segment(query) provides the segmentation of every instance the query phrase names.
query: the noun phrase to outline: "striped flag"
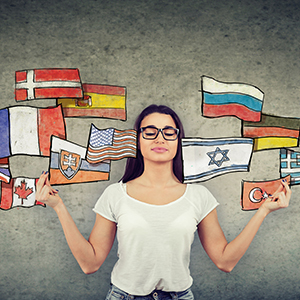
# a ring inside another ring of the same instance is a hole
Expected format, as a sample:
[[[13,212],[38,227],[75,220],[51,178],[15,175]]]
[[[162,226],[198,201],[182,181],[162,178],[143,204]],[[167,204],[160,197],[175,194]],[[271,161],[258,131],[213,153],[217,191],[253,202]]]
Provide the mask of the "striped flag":
[[[54,136],[52,140],[50,163],[50,183],[54,185],[57,184],[66,184],[79,183],[101,181],[109,179],[110,165],[110,161],[105,161],[101,163],[97,164],[91,164],[85,160],[86,154],[86,148],[66,140],[60,139]]]
[[[242,138],[228,138],[212,139],[190,138],[183,138],[182,141],[183,165],[184,173],[184,182],[187,183],[204,181],[212,178],[216,176],[225,174],[231,172],[244,171],[248,171],[252,153],[253,143],[252,139]]]
[[[34,69],[18,71],[15,72],[15,100],[18,101],[30,100],[39,99],[51,99],[71,97],[78,98],[83,98],[83,93],[82,86],[78,69],[71,69],[65,68],[61,69],[49,68],[44,69]]]
[[[273,195],[281,184],[281,180],[284,178],[280,178],[280,179],[269,181],[254,182],[242,181],[242,190],[241,205],[243,210],[255,210],[259,208],[270,195]],[[290,176],[287,176],[283,179],[286,179],[289,185],[290,183]]]
[[[50,143],[51,135],[55,135],[65,139],[65,124],[61,106],[46,108],[37,108],[26,106],[15,106],[0,110],[0,158],[7,157],[18,154],[23,154],[43,156],[50,156]]]
[[[0,161],[0,181],[4,181],[5,183],[9,183],[11,178],[11,176],[9,168],[9,163],[8,158],[1,158]]]
[[[88,162],[93,163],[98,163],[104,160],[119,160],[126,157],[136,157],[137,139],[137,134],[136,130],[131,129],[127,130],[119,130],[112,128],[105,129],[101,130],[91,124],[91,128],[90,132],[89,143],[86,157]]]
[[[203,75],[201,78],[202,102],[202,110],[203,116],[208,117],[235,116],[243,120],[256,122],[260,120],[264,98],[264,93],[256,87],[252,85],[241,83],[224,83]]]
[[[296,185],[300,184],[300,152],[293,151],[288,149],[284,148],[280,149],[280,169],[281,177],[284,177],[290,175],[291,177],[290,184],[292,185]]]
[[[126,100],[127,96],[126,87],[106,85],[96,84],[88,84],[83,84],[84,95],[84,99],[58,99],[57,103],[62,104],[65,117],[97,117],[113,119],[126,120]]]
[[[24,207],[28,208],[37,205],[45,206],[45,204],[35,200],[36,186],[38,179],[35,179],[19,177],[13,179],[8,183],[0,182],[1,187],[0,192],[0,209],[6,210],[17,207]]]
[[[297,147],[299,142],[299,137],[300,119],[296,118],[288,118],[273,116],[262,114],[262,118],[260,122],[243,122],[242,128],[244,137],[254,138],[254,151],[269,149],[288,147]]]

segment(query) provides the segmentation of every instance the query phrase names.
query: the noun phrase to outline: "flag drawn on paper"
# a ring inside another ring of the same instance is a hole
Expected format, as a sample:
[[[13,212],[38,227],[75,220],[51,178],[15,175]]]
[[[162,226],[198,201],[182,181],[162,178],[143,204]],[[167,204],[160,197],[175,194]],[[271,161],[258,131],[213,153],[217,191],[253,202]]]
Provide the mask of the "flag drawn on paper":
[[[19,154],[43,156],[49,156],[50,154],[51,135],[55,135],[64,138],[66,137],[65,124],[61,106],[45,108],[37,108],[26,106],[15,106],[0,110],[0,158],[8,157],[14,155]]]
[[[290,184],[291,175],[290,177],[289,175],[284,178],[281,178],[276,180],[256,182],[244,181],[242,181],[242,188],[241,205],[243,210],[255,210],[259,208],[270,195],[273,195],[281,184],[281,179],[286,179],[288,184]]]
[[[84,83],[83,86],[84,95],[84,99],[58,99],[57,102],[58,104],[62,104],[64,116],[67,117],[97,117],[113,119],[126,120],[126,100],[127,96],[126,87],[106,85],[96,84],[92,84]]]
[[[15,100],[18,101],[41,99],[51,99],[71,97],[76,98],[83,98],[83,92],[79,71],[78,69],[64,68],[59,69],[57,68],[47,68],[43,69],[34,69],[15,71]]]
[[[227,83],[218,81],[210,77],[202,76],[201,79],[202,103],[202,113],[204,117],[211,117],[234,116],[242,120],[255,122],[260,121],[264,98],[264,93],[259,89],[253,85],[242,83]]]
[[[0,181],[2,181],[6,183],[9,183],[11,178],[11,174],[9,168],[9,162],[8,158],[1,158],[0,161]]]
[[[284,177],[289,175],[291,176],[290,183],[292,185],[296,185],[300,184],[300,152],[293,151],[288,149],[284,148],[280,149],[280,169],[281,177]]]
[[[28,208],[36,205],[45,206],[43,203],[35,200],[36,186],[38,179],[27,178],[21,177],[11,179],[10,183],[6,183],[2,182],[0,183],[1,187],[0,204],[0,209],[4,210],[8,210],[12,208],[19,207],[24,207]]]
[[[242,135],[245,137],[249,137],[254,139],[254,151],[287,147],[297,147],[299,143],[299,139],[300,119],[296,118],[289,118],[267,115],[262,113],[262,117],[260,122],[243,122],[242,131]]]
[[[118,130],[113,128],[103,129],[101,130],[94,126],[94,124],[91,124],[91,127],[89,139],[89,143],[86,157],[88,162],[93,163],[91,164],[98,163],[106,159],[113,160],[119,160],[128,157],[136,157],[137,145],[137,134],[136,130],[131,129],[125,130]]]
[[[244,171],[248,171],[252,154],[253,140],[248,138],[228,138],[212,139],[190,138],[182,138],[182,145],[183,165],[184,173],[184,182],[187,183],[204,181],[212,178],[216,176],[225,174],[231,172]]]
[[[97,164],[91,164],[85,160],[86,154],[86,148],[66,140],[61,139],[57,137],[52,137],[52,141],[50,163],[50,184],[66,184],[79,183],[101,181],[105,180],[109,180],[110,168],[110,161],[107,160]]]

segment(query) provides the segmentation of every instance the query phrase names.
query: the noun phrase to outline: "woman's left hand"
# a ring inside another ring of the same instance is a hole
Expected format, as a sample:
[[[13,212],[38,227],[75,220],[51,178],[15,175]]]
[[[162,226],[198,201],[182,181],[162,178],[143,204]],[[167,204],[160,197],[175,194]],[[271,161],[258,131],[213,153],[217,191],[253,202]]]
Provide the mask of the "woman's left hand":
[[[269,213],[271,212],[279,209],[288,207],[291,196],[291,190],[285,178],[284,180],[281,180],[281,184],[273,195],[266,199],[265,201],[260,208],[260,209],[264,209]]]

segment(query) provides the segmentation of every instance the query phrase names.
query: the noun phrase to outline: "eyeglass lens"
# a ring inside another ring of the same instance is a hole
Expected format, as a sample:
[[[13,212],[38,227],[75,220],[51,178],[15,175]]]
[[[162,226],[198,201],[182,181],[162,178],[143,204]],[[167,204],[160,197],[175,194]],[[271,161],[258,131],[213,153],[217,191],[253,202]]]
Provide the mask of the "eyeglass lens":
[[[144,127],[146,128],[142,128],[143,137],[146,139],[155,139],[158,135],[160,130],[161,132],[162,130],[163,137],[167,140],[176,140],[178,135],[178,130],[174,128],[170,127],[160,129],[153,127]]]

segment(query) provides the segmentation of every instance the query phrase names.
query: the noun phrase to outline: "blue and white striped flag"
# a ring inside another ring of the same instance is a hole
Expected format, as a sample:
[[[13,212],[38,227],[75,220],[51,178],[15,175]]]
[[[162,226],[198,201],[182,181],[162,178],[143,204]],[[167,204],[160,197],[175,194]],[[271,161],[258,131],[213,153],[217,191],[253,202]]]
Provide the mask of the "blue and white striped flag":
[[[248,171],[253,149],[253,140],[249,138],[225,138],[213,139],[191,138],[183,138],[182,141],[183,165],[184,173],[184,182],[186,183],[206,181],[207,180],[220,175],[231,172],[244,171]]]
[[[293,151],[288,149],[283,148],[281,149],[280,150],[280,167],[281,177],[285,177],[286,176],[291,175],[290,185],[295,185],[300,184],[300,152]]]

